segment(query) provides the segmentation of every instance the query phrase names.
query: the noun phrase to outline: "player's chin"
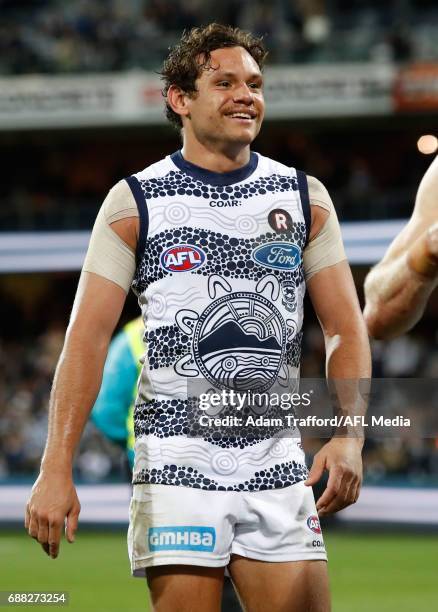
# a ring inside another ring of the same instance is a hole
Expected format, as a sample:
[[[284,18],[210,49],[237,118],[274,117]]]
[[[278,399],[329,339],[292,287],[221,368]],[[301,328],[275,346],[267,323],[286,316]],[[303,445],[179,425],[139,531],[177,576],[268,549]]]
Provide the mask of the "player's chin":
[[[259,130],[256,125],[249,125],[247,126],[241,127],[238,129],[233,130],[232,139],[237,142],[239,142],[243,145],[247,145],[251,144],[258,134]]]
[[[260,131],[261,125],[260,123],[254,123],[254,125],[248,127],[249,131],[248,137],[252,140],[249,141],[251,142],[256,138]]]

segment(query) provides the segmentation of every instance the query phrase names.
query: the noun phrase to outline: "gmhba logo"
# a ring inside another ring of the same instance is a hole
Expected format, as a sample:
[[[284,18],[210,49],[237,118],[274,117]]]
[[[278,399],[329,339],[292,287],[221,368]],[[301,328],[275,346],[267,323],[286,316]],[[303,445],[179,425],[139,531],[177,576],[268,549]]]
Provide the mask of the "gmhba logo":
[[[149,528],[148,537],[149,551],[172,550],[190,550],[204,552],[211,552],[214,550],[216,534],[214,527],[194,526],[167,526],[163,527],[155,527]]]

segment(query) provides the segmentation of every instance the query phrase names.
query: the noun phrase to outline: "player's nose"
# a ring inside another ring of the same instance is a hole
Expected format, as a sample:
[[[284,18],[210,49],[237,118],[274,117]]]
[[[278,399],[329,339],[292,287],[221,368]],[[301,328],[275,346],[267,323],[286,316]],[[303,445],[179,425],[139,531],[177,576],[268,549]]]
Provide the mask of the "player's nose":
[[[252,104],[254,99],[252,89],[244,82],[234,89],[234,102],[240,102],[246,104]]]

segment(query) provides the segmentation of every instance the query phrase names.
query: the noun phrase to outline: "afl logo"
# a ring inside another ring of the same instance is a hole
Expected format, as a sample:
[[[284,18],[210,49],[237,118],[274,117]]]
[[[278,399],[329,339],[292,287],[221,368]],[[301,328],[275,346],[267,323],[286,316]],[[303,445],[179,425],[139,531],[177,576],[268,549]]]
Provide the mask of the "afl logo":
[[[307,520],[307,525],[311,531],[317,534],[321,534],[321,529],[319,519],[316,515],[311,515]]]
[[[258,263],[265,267],[282,270],[293,270],[297,268],[301,261],[301,254],[300,250],[295,244],[284,242],[273,242],[268,244],[262,245],[254,249],[252,253],[252,258]]]
[[[169,272],[186,272],[194,270],[202,266],[206,259],[206,256],[204,252],[201,248],[190,245],[184,244],[182,245],[176,245],[167,249],[161,254],[160,261],[162,268]]]

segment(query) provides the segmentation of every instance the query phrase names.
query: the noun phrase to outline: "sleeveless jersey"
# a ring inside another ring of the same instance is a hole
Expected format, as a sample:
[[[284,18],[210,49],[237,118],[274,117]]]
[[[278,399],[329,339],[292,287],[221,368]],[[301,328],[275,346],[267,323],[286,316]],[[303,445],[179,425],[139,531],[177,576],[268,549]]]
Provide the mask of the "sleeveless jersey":
[[[255,491],[288,486],[305,479],[307,475],[300,439],[255,430],[250,434],[216,435],[212,432],[196,437],[187,434],[188,384],[198,378],[220,388],[268,391],[275,385],[286,388],[290,379],[298,379],[305,288],[302,255],[309,234],[310,212],[306,174],[253,152],[246,167],[227,173],[211,172],[188,162],[177,152],[127,179],[139,208],[140,224],[136,270],[132,287],[138,298],[145,326],[146,352],[140,377],[135,408],[135,460],[133,484],[153,483],[200,488],[208,490]]]

